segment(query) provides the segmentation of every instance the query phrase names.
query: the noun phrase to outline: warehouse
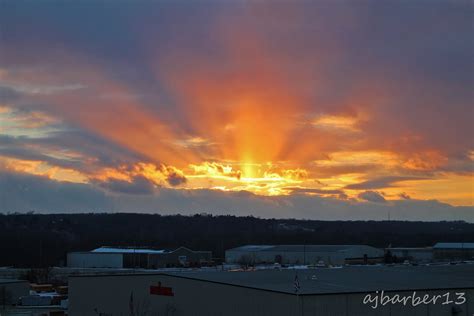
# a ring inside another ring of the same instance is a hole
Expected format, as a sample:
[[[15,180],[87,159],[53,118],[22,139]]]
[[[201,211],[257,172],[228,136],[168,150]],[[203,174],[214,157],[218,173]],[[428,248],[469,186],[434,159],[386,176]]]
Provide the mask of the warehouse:
[[[85,252],[70,252],[67,256],[67,266],[73,268],[137,268],[152,269],[168,267],[182,267],[209,265],[212,259],[212,253],[209,251],[194,251],[185,247],[181,247],[174,250],[163,250],[139,248],[100,247],[91,251]]]
[[[165,250],[160,250],[137,248],[125,248],[102,247],[86,252],[70,252],[67,256],[67,267],[84,268],[146,268],[148,265],[148,256],[155,254],[161,254],[165,252]]]
[[[343,265],[347,259],[368,258],[384,257],[384,251],[370,246],[362,245],[246,245],[225,251],[225,259],[227,263],[243,264],[248,265],[270,263],[293,264],[314,264],[323,263],[327,265]]]
[[[71,252],[67,254],[67,266],[73,268],[123,268],[123,254],[117,253],[104,253],[82,252]]]
[[[474,312],[474,265],[459,265],[431,266],[351,266],[339,268],[266,270],[247,272],[203,271],[116,275],[71,276],[69,280],[69,316],[103,315],[150,315],[189,316],[198,315],[299,316],[320,315],[335,316],[390,315],[471,316]],[[444,304],[440,301],[416,304],[417,300],[426,296],[430,298],[450,295],[452,303]],[[386,299],[396,297],[407,297],[407,304],[397,303],[387,303]],[[381,293],[384,298],[384,303],[379,297]]]
[[[29,282],[24,280],[4,279],[0,279],[0,307],[7,305],[13,305],[18,303],[20,297],[24,296],[29,295],[30,287]],[[1,316],[1,311],[0,314]]]
[[[390,248],[386,248],[386,253],[389,254],[394,258],[398,260],[408,260],[409,262],[424,263],[432,262],[434,258],[433,257],[433,247],[420,247],[416,248],[402,247],[392,247]]]
[[[434,258],[439,261],[444,261],[467,260],[474,260],[474,243],[438,243],[433,246],[434,254]]]
[[[165,252],[159,255],[154,255],[149,257],[148,268],[152,268],[154,269],[158,268],[171,267],[181,266],[186,267],[194,267],[210,265],[212,260],[212,251],[194,251],[185,247],[181,247],[172,251]]]

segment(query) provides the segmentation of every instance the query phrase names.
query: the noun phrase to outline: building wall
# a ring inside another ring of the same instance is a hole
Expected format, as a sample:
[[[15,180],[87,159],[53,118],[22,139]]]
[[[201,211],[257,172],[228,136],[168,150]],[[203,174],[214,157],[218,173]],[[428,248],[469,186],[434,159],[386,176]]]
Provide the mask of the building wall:
[[[345,254],[346,258],[359,258],[364,257],[365,254],[369,257],[383,257],[384,255],[384,250],[378,248],[367,246],[361,245],[363,246],[351,247],[347,248],[347,252]]]
[[[434,251],[434,258],[437,260],[445,261],[454,260],[473,260],[474,258],[474,249],[470,248],[461,249],[461,248],[446,249],[440,248],[435,248]]]
[[[151,315],[186,316],[239,316],[243,315],[254,316],[311,316],[316,315],[335,316],[396,315],[403,316],[407,315],[452,316],[452,305],[421,305],[416,307],[397,305],[393,306],[389,305],[375,309],[363,304],[364,294],[303,295],[299,296],[288,294],[259,290],[163,275],[138,275],[129,276],[71,277],[69,281],[69,313],[72,316],[102,315],[129,316],[131,305],[136,315],[144,315],[146,310]],[[465,292],[468,302],[464,305],[459,306],[460,312],[454,315],[463,316],[471,316],[474,312],[474,290],[451,290],[450,293],[459,292]],[[151,295],[148,288],[152,285],[157,285],[159,281],[164,286],[173,288],[174,296],[165,296]],[[417,296],[440,294],[444,294],[448,291],[418,291]],[[389,294],[410,295],[413,292],[397,292]]]
[[[75,252],[67,254],[67,267],[90,268],[123,268],[123,255],[118,253],[101,253],[79,252]]]
[[[433,250],[431,249],[419,249],[413,248],[415,249],[405,248],[407,249],[399,248],[394,248],[390,249],[389,247],[389,250],[393,257],[394,256],[395,256],[400,259],[405,259],[416,262],[429,262],[433,261]]]
[[[302,315],[296,313],[296,297],[291,295],[250,289],[168,276],[153,275],[147,276],[138,276],[72,277],[69,280],[69,316],[80,316],[97,315],[97,313],[105,313],[102,315],[126,316],[130,315],[130,305],[132,305],[135,311],[147,309],[150,315],[187,316],[240,316],[244,315],[253,316],[271,316],[280,315],[291,316]],[[157,285],[159,281],[162,286],[172,287],[174,293],[173,297],[152,295],[148,291],[151,285]],[[129,302],[133,292],[133,304]]]
[[[123,268],[148,268],[149,262],[149,258],[150,254],[142,253],[124,253],[123,255],[122,253],[123,259]]]
[[[383,250],[371,247],[355,247],[340,251],[323,251],[319,252],[309,251],[297,251],[285,252],[268,250],[262,251],[252,251],[230,250],[226,251],[226,263],[248,263],[252,264],[259,263],[274,263],[281,259],[281,263],[286,264],[315,264],[322,260],[325,264],[339,265],[343,265],[346,258],[360,258],[366,255],[369,257],[376,257],[383,256]]]
[[[303,296],[302,307],[302,315],[349,316],[391,316],[395,315],[400,316],[472,316],[474,313],[474,290],[458,289],[459,290],[425,291],[416,291],[416,296],[421,298],[425,295],[429,295],[429,299],[434,295],[444,295],[449,292],[450,297],[454,298],[456,293],[464,292],[467,299],[466,303],[462,305],[449,304],[445,305],[442,304],[442,298],[438,300],[438,304],[420,304],[414,307],[409,302],[405,307],[402,303],[393,305],[389,303],[384,306],[380,305],[373,309],[370,304],[363,304],[364,297],[369,294],[375,297],[374,293],[353,294],[321,295]],[[402,291],[398,292],[394,292],[384,293],[392,297],[397,294],[401,297],[413,295],[413,291]],[[456,308],[458,313],[453,313],[453,308]]]
[[[1,306],[5,305],[9,305],[16,304],[21,296],[29,295],[30,286],[28,281],[14,281],[16,282],[0,283],[0,315],[1,313]]]

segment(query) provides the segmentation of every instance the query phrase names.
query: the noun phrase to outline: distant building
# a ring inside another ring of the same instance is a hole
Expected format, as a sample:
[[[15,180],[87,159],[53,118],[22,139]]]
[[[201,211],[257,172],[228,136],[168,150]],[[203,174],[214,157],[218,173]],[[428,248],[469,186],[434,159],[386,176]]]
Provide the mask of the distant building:
[[[434,259],[440,261],[465,260],[474,260],[474,242],[470,243],[447,243],[441,242],[434,245],[433,249],[434,253]]]
[[[407,260],[410,262],[423,263],[433,262],[433,247],[420,247],[416,248],[402,247],[391,247],[386,249],[386,253],[391,255],[392,257],[402,261]]]
[[[171,251],[162,253],[162,254],[153,255],[149,256],[148,263],[148,268],[158,268],[180,266],[184,266],[189,267],[196,266],[209,265],[212,260],[212,251],[194,251],[189,249],[185,247],[181,247]]]
[[[364,245],[247,245],[231,249],[225,252],[226,263],[249,264],[280,263],[283,264],[317,264],[322,262],[328,265],[342,265],[346,263],[346,260],[353,259],[361,259],[367,262],[369,258],[378,258],[383,257],[384,251],[380,249]]]
[[[124,254],[120,253],[105,253],[83,252],[71,252],[67,254],[67,267],[76,268],[124,268]]]
[[[86,252],[70,252],[67,256],[67,266],[77,268],[137,268],[152,269],[168,267],[189,266],[197,266],[206,265],[210,263],[212,259],[212,253],[209,251],[194,251],[185,247],[181,247],[174,250],[162,250],[138,248],[102,247]]]
[[[349,316],[356,315],[381,316],[395,315],[399,316],[422,315],[472,315],[474,311],[474,265],[462,264],[458,265],[426,266],[351,266],[339,268],[309,269],[272,269],[248,272],[206,271],[193,270],[188,272],[109,275],[69,276],[69,316],[110,315],[146,315],[162,315],[185,316],[189,315],[262,316],[297,316],[326,315]],[[380,300],[381,289],[385,296],[402,298],[407,296],[407,304],[382,304]],[[439,295],[438,304],[419,304],[416,300],[422,300],[426,294],[429,299]],[[447,292],[452,303],[444,304]],[[465,303],[458,296],[462,293]],[[378,305],[373,309],[376,299]],[[367,300],[367,294],[371,299]]]

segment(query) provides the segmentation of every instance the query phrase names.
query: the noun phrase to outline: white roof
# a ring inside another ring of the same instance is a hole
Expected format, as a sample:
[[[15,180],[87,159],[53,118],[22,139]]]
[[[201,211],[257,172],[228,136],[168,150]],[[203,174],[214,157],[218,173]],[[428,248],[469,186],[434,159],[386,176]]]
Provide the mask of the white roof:
[[[276,246],[272,245],[244,245],[246,246],[241,246],[236,248],[230,249],[230,250],[252,251],[259,251],[273,248]]]
[[[136,253],[157,254],[164,253],[167,251],[163,250],[146,249],[142,248],[135,249],[133,248],[123,248],[105,247],[101,247],[91,251],[91,252],[96,253]]]
[[[343,252],[347,251],[351,249],[366,249],[370,248],[377,249],[371,246],[363,245],[245,245],[239,247],[227,250],[228,251],[241,251],[262,252],[266,251],[285,252],[339,252]]]

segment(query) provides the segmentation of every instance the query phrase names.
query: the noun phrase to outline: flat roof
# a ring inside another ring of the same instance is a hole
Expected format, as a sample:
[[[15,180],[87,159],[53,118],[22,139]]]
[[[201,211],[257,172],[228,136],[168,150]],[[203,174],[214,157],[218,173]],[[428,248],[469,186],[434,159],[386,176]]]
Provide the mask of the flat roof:
[[[351,266],[339,268],[301,269],[263,270],[240,272],[218,271],[202,271],[176,272],[111,275],[70,276],[74,277],[116,277],[144,275],[152,276],[163,275],[215,283],[290,294],[295,294],[294,287],[295,278],[297,275],[300,286],[299,295],[315,295],[353,293],[363,293],[379,291],[402,291],[455,289],[474,288],[474,264],[460,264],[458,265],[416,266]]]
[[[387,250],[391,250],[416,251],[425,251],[429,252],[433,251],[433,248],[431,247],[392,247],[388,248],[384,248]]]
[[[226,251],[248,251],[263,252],[267,251],[290,252],[333,252],[344,251],[348,249],[358,249],[362,248],[366,249],[369,248],[378,249],[372,246],[364,245],[245,245],[239,247],[233,248]]]
[[[18,283],[24,283],[24,282],[28,283],[30,282],[26,280],[10,279],[0,279],[0,284]]]
[[[164,250],[159,250],[140,248],[128,248],[108,247],[100,247],[89,252],[94,253],[131,253],[138,254],[142,253],[147,254],[161,254],[167,252]]]

